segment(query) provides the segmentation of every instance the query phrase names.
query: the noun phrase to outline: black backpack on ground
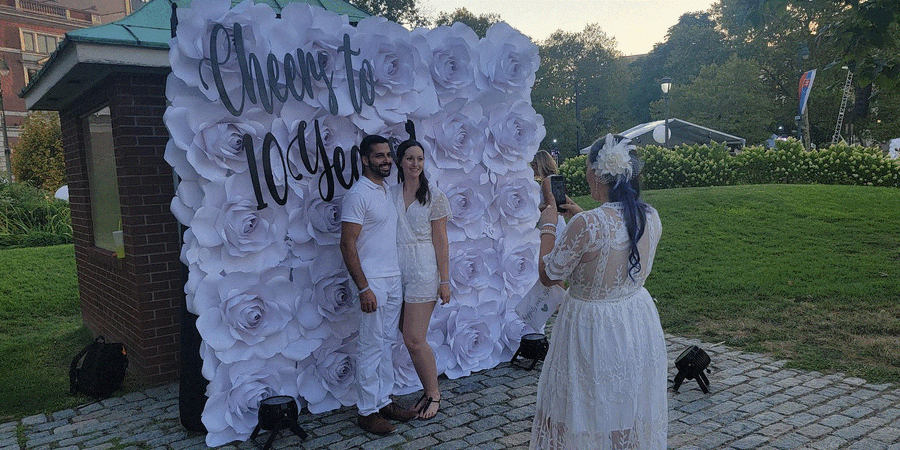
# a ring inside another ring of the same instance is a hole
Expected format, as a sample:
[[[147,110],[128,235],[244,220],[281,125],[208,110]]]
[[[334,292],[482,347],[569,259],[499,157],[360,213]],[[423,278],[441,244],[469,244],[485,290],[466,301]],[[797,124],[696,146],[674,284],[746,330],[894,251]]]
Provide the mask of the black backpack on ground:
[[[104,336],[98,336],[94,341],[78,353],[72,361],[69,374],[70,378],[70,394],[75,395],[81,393],[98,398],[106,398],[120,387],[124,379],[128,363],[126,351],[124,345],[120,343],[106,343]]]

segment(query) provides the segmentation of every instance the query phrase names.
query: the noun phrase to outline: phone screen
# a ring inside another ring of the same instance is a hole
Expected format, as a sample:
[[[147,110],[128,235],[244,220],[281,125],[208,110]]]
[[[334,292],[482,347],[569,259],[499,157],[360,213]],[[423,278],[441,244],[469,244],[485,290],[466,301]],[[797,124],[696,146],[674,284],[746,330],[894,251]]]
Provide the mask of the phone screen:
[[[552,175],[551,178],[551,191],[554,197],[557,207],[558,212],[563,213],[566,211],[560,207],[560,205],[566,203],[566,192],[565,177],[558,175]]]

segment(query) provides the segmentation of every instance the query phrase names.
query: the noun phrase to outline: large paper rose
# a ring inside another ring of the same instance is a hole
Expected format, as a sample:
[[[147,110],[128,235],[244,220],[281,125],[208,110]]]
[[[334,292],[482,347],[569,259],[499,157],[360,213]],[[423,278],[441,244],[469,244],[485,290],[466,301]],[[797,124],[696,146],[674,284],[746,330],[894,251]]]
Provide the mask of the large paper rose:
[[[423,35],[412,35],[400,25],[379,17],[368,17],[357,24],[356,44],[360,47],[360,60],[367,60],[371,63],[377,101],[374,108],[364,108],[359,118],[369,118],[373,112],[389,123],[404,123],[410,116],[422,118],[434,113],[438,110],[438,101],[428,68],[431,55],[431,51]]]
[[[486,238],[476,240],[450,244],[449,253],[450,270],[449,274],[452,291],[458,295],[463,295],[502,285],[502,281],[498,272],[499,266],[499,256],[490,239]]]
[[[226,363],[257,357],[263,359],[272,357],[300,338],[300,332],[295,326],[287,326],[294,314],[294,305],[297,294],[288,278],[288,270],[276,269],[261,274],[233,272],[223,276],[215,273],[206,276],[198,285],[194,300],[198,312],[197,327],[202,337],[215,351],[218,358]]]
[[[478,37],[473,30],[458,21],[449,27],[438,27],[427,31],[421,28],[415,30],[412,34],[423,34],[432,50],[431,67],[431,74],[435,89],[442,107],[459,98],[468,99],[474,92],[474,76],[480,56],[476,50],[478,43]]]
[[[179,222],[183,224],[190,224],[196,211],[202,205],[203,193],[199,183],[195,181],[181,180],[178,185],[175,195],[170,206],[170,210]]]
[[[316,414],[355,404],[357,398],[355,387],[356,361],[355,363],[356,343],[355,339],[347,339],[343,340],[333,337],[312,353],[311,357],[301,363],[303,369],[295,381],[298,392],[308,403],[307,407],[311,413]]]
[[[483,162],[492,172],[503,175],[512,170],[526,169],[529,161],[533,160],[538,148],[546,133],[542,116],[538,115],[529,102],[524,100],[518,100],[511,105],[505,104],[494,106],[489,112],[488,124],[490,137],[485,148]]]
[[[317,194],[308,194],[301,207],[291,210],[288,217],[289,223],[288,235],[292,241],[301,244],[311,240],[318,246],[335,245],[339,244],[342,223],[340,219],[341,215],[342,197],[337,197],[330,201],[325,201]]]
[[[497,182],[495,189],[494,206],[498,212],[501,225],[505,227],[516,227],[536,223],[540,213],[538,209],[539,195],[539,185],[530,178],[525,178],[524,171]]]
[[[206,444],[211,447],[217,447],[233,441],[242,441],[247,440],[258,422],[258,413],[260,402],[266,398],[278,395],[297,396],[296,385],[290,381],[295,377],[296,370],[293,362],[282,357],[264,359],[255,359],[239,361],[231,365],[222,364],[218,367],[207,388],[207,399],[201,419],[207,430]]]
[[[313,296],[317,309],[317,314],[329,322],[332,334],[341,339],[349,337],[351,333],[358,330],[361,313],[355,299],[351,286],[352,281],[347,271],[343,266],[340,251],[336,246],[320,247],[320,257],[313,261],[303,265],[300,269],[307,271],[313,291]],[[299,279],[295,281],[303,283],[308,281]]]
[[[257,163],[261,166],[263,140],[270,127],[271,116],[259,107],[248,107],[240,117],[234,117],[221,107],[211,107],[204,101],[191,96],[173,103],[163,116],[173,141],[176,146],[186,151],[185,158],[195,172],[207,180],[218,181],[234,173],[246,173],[249,167],[248,156],[245,151],[246,137],[250,139]]]
[[[448,345],[451,351],[454,365],[449,367],[445,373],[451,378],[456,378],[469,375],[473,372],[493,367],[498,363],[502,349],[499,340],[502,328],[498,311],[499,305],[495,302],[485,302],[476,307],[462,306],[450,313],[447,321],[448,333]]]
[[[500,256],[500,271],[504,280],[506,293],[522,295],[532,286],[537,278],[539,233],[536,228],[530,227],[520,232],[512,230],[506,230],[503,237],[497,241],[497,246]]]
[[[197,172],[187,160],[187,155],[186,148],[180,148],[176,143],[174,139],[170,139],[167,143],[164,155],[165,161],[171,165],[181,180],[190,181],[198,181],[200,177]],[[168,118],[165,125],[169,126]],[[169,77],[170,81],[175,77]]]
[[[488,175],[481,166],[476,166],[471,173],[467,174],[461,170],[443,170],[436,179],[437,186],[447,195],[451,210],[451,215],[448,221],[448,237],[452,243],[467,239],[474,239],[484,236],[494,236],[493,221],[486,213],[493,197],[493,188]]]
[[[283,208],[270,207],[259,210],[249,177],[235,175],[225,180],[224,187],[217,183],[210,183],[204,186],[205,200],[191,221],[191,227],[199,245],[194,253],[189,252],[189,262],[197,262],[203,270],[209,273],[216,273],[223,270],[231,271],[257,272],[276,266],[287,257],[288,248],[286,241],[287,215]]]
[[[539,66],[540,60],[537,46],[527,37],[504,22],[500,22],[489,28],[484,39],[480,43],[480,70],[476,79],[479,89],[495,89],[508,95],[512,94],[524,99],[530,98],[530,87],[534,84],[536,72]]]
[[[459,99],[452,102],[425,122],[434,140],[434,151],[427,153],[428,158],[439,169],[455,169],[462,168],[464,172],[469,173],[482,159],[487,137],[487,121],[479,104],[465,99]]]

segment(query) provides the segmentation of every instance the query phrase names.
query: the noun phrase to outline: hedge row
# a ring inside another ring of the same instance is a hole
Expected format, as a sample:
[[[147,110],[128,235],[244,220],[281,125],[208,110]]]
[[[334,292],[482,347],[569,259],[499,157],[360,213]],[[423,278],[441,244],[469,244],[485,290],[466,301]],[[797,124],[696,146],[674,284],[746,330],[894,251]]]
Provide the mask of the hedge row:
[[[880,149],[876,148],[838,144],[825,148],[808,151],[804,150],[801,143],[795,140],[778,141],[775,148],[755,147],[745,147],[740,154],[731,155],[726,146],[720,144],[681,146],[673,149],[651,146],[640,148],[638,152],[646,164],[642,176],[642,189],[657,189],[746,184],[834,184],[900,187],[900,160],[888,158]],[[577,196],[589,193],[584,176],[586,156],[567,159],[560,167],[560,173],[566,177],[570,192]]]

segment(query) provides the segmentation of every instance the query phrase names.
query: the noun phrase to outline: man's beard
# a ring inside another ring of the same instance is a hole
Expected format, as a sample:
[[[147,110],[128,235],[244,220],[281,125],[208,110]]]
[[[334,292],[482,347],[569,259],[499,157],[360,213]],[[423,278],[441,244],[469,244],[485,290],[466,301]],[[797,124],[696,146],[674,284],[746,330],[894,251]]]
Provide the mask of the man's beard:
[[[377,165],[370,163],[369,162],[368,167],[370,172],[382,178],[386,178],[390,176],[392,165],[390,164],[386,164],[384,169]]]

